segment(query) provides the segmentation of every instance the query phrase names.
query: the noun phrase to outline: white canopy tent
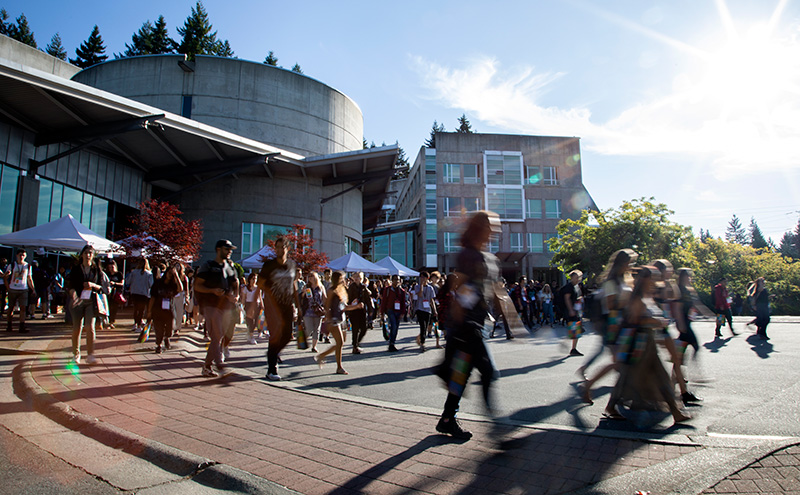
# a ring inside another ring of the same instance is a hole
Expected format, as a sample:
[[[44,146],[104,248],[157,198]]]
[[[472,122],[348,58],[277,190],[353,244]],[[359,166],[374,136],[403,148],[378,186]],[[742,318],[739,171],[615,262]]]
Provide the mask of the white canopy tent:
[[[264,260],[275,256],[274,250],[267,245],[265,245],[255,253],[241,260],[240,264],[243,268],[252,270],[259,269],[263,266]]]
[[[336,259],[328,263],[328,268],[335,270],[341,270],[347,272],[363,272],[368,274],[381,275],[390,275],[389,269],[388,269],[368,261],[354,252],[351,252],[346,255]]]
[[[41,248],[54,251],[78,252],[87,244],[93,246],[96,252],[108,254],[124,254],[124,249],[121,245],[100,236],[80,223],[69,214],[61,218],[45,224],[0,236],[0,244],[11,246],[27,248]]]
[[[377,265],[389,269],[391,275],[398,275],[402,277],[415,277],[419,276],[419,272],[407,267],[388,256],[374,263]]]

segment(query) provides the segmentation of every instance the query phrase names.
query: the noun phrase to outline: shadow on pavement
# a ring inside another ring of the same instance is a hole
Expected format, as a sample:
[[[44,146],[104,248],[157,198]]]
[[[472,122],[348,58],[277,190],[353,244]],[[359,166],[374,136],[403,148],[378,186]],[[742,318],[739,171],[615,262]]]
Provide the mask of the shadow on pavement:
[[[761,339],[758,335],[754,334],[749,336],[746,340],[751,346],[753,351],[757,354],[759,358],[764,359],[768,359],[770,355],[774,350],[773,345],[769,341]]]
[[[712,353],[717,353],[722,348],[726,346],[733,338],[733,335],[726,338],[722,338],[718,337],[711,341],[704,343],[702,346]]]

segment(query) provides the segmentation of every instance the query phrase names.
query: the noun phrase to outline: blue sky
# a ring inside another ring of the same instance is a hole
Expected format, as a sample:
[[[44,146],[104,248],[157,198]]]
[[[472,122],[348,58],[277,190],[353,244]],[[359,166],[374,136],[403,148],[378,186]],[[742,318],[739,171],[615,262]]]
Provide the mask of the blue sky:
[[[284,68],[299,63],[306,74],[338,89],[354,99],[363,111],[366,140],[378,143],[399,141],[412,161],[436,119],[451,130],[464,112],[478,132],[581,136],[584,183],[600,208],[618,207],[624,199],[653,196],[676,211],[674,220],[721,237],[733,213],[746,225],[753,216],[765,234],[778,242],[783,232],[794,227],[800,215],[800,1],[681,0],[533,1],[459,1],[421,2],[205,0],[204,4],[220,39],[228,39],[237,57],[261,62],[272,49]],[[96,1],[0,1],[13,19],[24,11],[41,47],[58,31],[70,56],[97,23],[110,53],[120,52],[143,22],[164,15],[173,38],[195,3],[187,0],[122,2]]]

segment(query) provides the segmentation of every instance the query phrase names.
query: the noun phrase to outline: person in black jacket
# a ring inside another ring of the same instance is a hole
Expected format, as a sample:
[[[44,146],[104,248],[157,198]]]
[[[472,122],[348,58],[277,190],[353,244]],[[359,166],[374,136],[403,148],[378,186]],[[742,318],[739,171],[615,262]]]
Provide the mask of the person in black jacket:
[[[81,363],[80,342],[82,331],[86,331],[87,349],[88,355],[87,364],[93,364],[97,361],[94,355],[95,324],[95,300],[97,294],[108,292],[103,286],[103,277],[102,273],[93,262],[95,251],[91,245],[85,245],[79,255],[80,263],[71,270],[68,283],[69,305],[72,316],[73,327],[72,336],[72,347],[73,359],[76,364]]]

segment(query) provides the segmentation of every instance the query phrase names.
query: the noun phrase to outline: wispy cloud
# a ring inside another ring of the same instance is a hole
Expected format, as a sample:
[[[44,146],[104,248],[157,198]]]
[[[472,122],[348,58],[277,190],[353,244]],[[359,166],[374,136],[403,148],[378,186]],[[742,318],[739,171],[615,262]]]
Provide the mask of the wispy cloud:
[[[664,155],[707,156],[712,164],[714,175],[720,179],[745,174],[797,168],[800,158],[800,147],[796,144],[800,131],[800,45],[794,40],[783,40],[770,51],[780,50],[780,72],[752,81],[737,80],[738,74],[725,74],[725,67],[710,66],[713,74],[675,74],[671,90],[645,101],[633,102],[605,122],[594,121],[590,107],[565,108],[542,105],[543,96],[554,87],[555,82],[571,75],[560,72],[541,72],[530,66],[505,67],[492,57],[476,58],[458,67],[444,66],[420,57],[411,57],[411,67],[418,75],[428,97],[447,107],[462,109],[477,120],[511,132],[550,135],[581,136],[584,149],[607,155]],[[755,63],[763,63],[764,54],[751,54]],[[752,67],[763,72],[768,68]]]

